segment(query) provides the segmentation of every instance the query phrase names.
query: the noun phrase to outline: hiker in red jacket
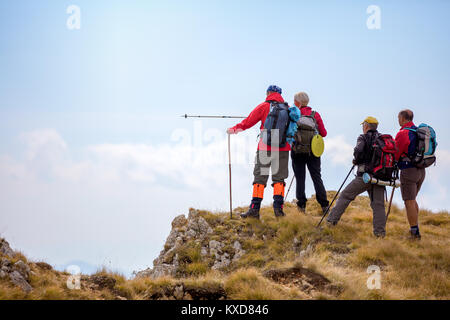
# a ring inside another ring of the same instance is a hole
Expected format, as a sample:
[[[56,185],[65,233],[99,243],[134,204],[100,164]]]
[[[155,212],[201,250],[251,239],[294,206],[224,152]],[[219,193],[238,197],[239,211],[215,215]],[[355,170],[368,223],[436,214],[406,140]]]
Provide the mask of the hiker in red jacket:
[[[259,213],[264,194],[264,190],[268,180],[270,169],[272,172],[272,178],[274,191],[273,196],[274,201],[273,204],[275,216],[280,217],[284,216],[283,208],[285,183],[284,181],[288,176],[288,166],[290,146],[287,142],[284,147],[277,148],[266,144],[260,139],[256,156],[254,170],[253,193],[250,207],[248,211],[240,216],[246,218],[250,217],[259,219]],[[227,130],[227,134],[234,134],[252,127],[259,122],[261,122],[260,130],[264,129],[264,124],[271,108],[271,102],[284,103],[282,96],[282,89],[276,86],[272,85],[267,89],[266,96],[266,100],[255,108],[245,120],[235,126]]]
[[[421,237],[418,224],[419,208],[418,204],[416,200],[417,195],[420,190],[425,178],[426,173],[424,168],[418,168],[413,165],[410,160],[416,150],[417,137],[415,132],[411,130],[417,129],[413,122],[414,113],[410,110],[404,110],[399,113],[398,118],[399,124],[401,128],[397,134],[395,139],[398,150],[396,154],[396,159],[398,162],[398,166],[401,171],[400,177],[402,198],[405,204],[408,221],[410,225],[410,235],[412,239],[420,239]]]
[[[307,166],[313,182],[316,193],[316,198],[324,213],[329,205],[326,192],[321,176],[321,158],[313,155],[310,149],[306,150],[296,150],[295,146],[291,152],[292,164],[296,180],[296,187],[297,209],[302,213],[306,213],[306,206],[307,200],[305,192],[306,166]],[[314,111],[308,106],[309,98],[305,92],[300,92],[295,95],[294,100],[295,105],[300,109],[302,116],[311,116],[313,112],[317,131],[323,137],[328,136],[322,119],[319,113]]]

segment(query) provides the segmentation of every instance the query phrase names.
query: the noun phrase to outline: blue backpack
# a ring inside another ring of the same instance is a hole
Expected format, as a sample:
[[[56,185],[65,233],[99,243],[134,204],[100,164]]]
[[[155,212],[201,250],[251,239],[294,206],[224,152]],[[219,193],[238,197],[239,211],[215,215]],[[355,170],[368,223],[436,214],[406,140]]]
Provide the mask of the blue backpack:
[[[286,103],[281,103],[274,101],[270,101],[270,110],[268,115],[264,123],[264,128],[262,132],[262,140],[266,145],[280,148],[285,147],[287,142],[286,137],[287,131],[289,124],[290,120],[289,115],[289,105]]]
[[[430,166],[436,162],[436,158],[435,153],[437,147],[436,134],[433,128],[426,124],[422,123],[416,128],[418,129],[407,128],[408,130],[416,133],[416,145],[415,154],[411,156],[411,161],[414,166],[418,168],[426,168]]]

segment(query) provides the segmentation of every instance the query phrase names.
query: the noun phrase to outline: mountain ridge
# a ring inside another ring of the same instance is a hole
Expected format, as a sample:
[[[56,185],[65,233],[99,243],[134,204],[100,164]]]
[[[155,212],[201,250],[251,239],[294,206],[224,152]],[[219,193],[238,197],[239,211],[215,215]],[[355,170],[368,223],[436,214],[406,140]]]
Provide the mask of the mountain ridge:
[[[214,213],[204,210],[190,209],[188,215],[177,216],[172,222],[172,229],[158,257],[154,260],[153,267],[136,272],[133,279],[128,280],[122,275],[103,269],[90,276],[80,275],[80,290],[72,290],[67,287],[68,273],[56,271],[45,262],[29,262],[23,254],[0,249],[0,259],[9,260],[7,276],[0,277],[0,299],[226,299],[450,299],[450,256],[449,247],[450,216],[447,212],[433,213],[422,209],[420,219],[423,236],[422,241],[410,241],[407,236],[408,227],[404,210],[393,205],[387,226],[387,236],[383,239],[376,239],[372,234],[372,215],[368,197],[359,197],[350,205],[339,224],[332,228],[325,225],[318,229],[316,225],[321,215],[321,209],[313,197],[308,202],[306,215],[299,213],[293,203],[285,203],[286,217],[279,219],[274,217],[272,207],[263,207],[261,211],[261,221],[230,218],[228,213]],[[15,264],[21,261],[30,269],[23,277],[32,290],[25,290],[11,279],[10,273],[19,269]],[[379,273],[380,289],[375,289],[370,284],[373,269]],[[234,208],[233,215],[236,216],[247,208]],[[332,198],[336,192],[328,192],[328,197]]]

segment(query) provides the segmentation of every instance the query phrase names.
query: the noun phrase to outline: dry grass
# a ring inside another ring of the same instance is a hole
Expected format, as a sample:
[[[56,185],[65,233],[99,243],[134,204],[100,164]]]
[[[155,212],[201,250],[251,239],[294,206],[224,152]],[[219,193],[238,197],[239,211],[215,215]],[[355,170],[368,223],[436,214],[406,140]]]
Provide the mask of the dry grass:
[[[248,269],[241,269],[229,276],[225,281],[225,287],[230,299],[251,300],[277,300],[300,299],[304,299],[308,297],[298,290],[287,288],[270,281],[262,276],[259,270],[252,268]]]
[[[394,206],[387,225],[387,237],[383,239],[377,239],[372,236],[372,224],[371,213],[368,209],[369,201],[368,197],[358,197],[348,209],[338,226],[331,229],[325,228],[324,233],[328,232],[338,244],[346,244],[347,249],[340,252],[330,246],[324,250],[318,250],[312,255],[305,259],[305,263],[318,267],[322,274],[344,285],[345,289],[339,298],[344,299],[450,299],[450,272],[449,227],[450,215],[446,212],[434,214],[425,210],[420,212],[421,229],[423,236],[422,241],[412,241],[407,238],[408,227],[404,210]],[[381,269],[381,290],[368,290],[366,285],[367,275],[366,270],[369,265],[378,265]]]

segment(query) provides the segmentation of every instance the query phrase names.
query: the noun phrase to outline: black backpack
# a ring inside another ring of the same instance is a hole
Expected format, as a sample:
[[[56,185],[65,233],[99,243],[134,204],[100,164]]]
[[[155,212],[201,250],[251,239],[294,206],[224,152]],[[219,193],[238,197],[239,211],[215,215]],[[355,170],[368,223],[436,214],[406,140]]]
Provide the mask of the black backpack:
[[[286,146],[286,135],[290,120],[289,117],[289,105],[286,103],[282,103],[274,101],[270,101],[270,110],[268,115],[264,123],[264,128],[262,132],[262,140],[266,145],[276,147],[282,148]]]

